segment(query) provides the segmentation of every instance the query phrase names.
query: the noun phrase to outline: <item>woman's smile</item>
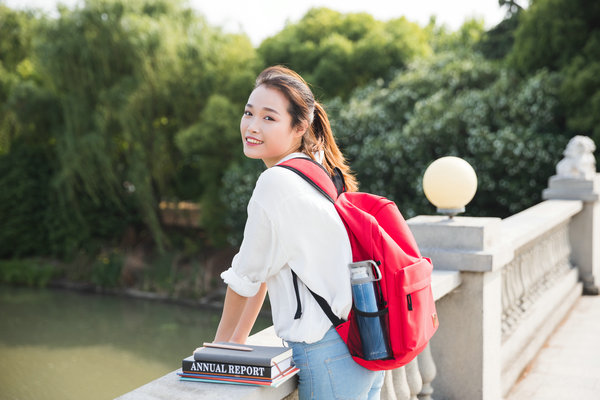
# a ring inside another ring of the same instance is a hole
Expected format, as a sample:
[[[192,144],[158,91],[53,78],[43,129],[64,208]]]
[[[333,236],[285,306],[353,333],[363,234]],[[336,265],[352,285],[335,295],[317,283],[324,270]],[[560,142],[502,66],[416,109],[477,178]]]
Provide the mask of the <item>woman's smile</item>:
[[[246,143],[249,145],[259,145],[263,143],[265,143],[264,142],[257,139],[251,136],[247,136],[246,139]]]

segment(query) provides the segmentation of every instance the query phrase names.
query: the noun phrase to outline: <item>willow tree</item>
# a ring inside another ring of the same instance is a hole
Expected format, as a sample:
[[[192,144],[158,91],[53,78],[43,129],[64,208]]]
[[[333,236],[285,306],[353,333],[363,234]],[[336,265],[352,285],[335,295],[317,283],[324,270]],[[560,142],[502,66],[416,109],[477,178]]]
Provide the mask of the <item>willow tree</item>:
[[[53,130],[55,137],[53,146],[58,164],[52,180],[51,204],[56,208],[54,226],[70,226],[63,239],[75,249],[86,239],[97,237],[118,240],[124,228],[129,225],[149,231],[160,249],[168,243],[158,216],[158,202],[164,198],[197,200],[214,198],[205,196],[205,190],[212,190],[223,171],[210,165],[199,164],[194,160],[205,156],[177,147],[175,139],[178,134],[210,121],[212,116],[202,112],[217,92],[228,109],[241,108],[243,99],[251,86],[256,64],[254,50],[246,36],[224,34],[178,2],[163,0],[89,0],[74,9],[60,8],[59,18],[44,20],[34,39],[35,64],[42,78],[42,84],[58,101],[61,120]],[[222,154],[226,163],[232,157],[227,140],[223,147],[212,149],[214,155]],[[201,134],[197,140],[207,140]],[[106,220],[114,221],[112,227]]]

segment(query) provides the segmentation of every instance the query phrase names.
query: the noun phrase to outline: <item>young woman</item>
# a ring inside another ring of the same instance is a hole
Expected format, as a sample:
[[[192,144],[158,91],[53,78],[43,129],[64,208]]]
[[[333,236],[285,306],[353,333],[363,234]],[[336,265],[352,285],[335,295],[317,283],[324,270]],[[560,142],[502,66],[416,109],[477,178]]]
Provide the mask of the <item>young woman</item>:
[[[352,304],[348,264],[353,260],[346,230],[333,205],[322,195],[296,174],[283,168],[270,168],[278,163],[294,157],[308,157],[321,163],[331,173],[336,166],[342,171],[348,190],[357,190],[357,184],[335,142],[327,115],[312,93],[306,82],[295,72],[280,66],[266,68],[259,76],[247,102],[240,126],[244,152],[247,157],[263,160],[267,168],[260,176],[248,205],[248,215],[242,245],[230,268],[221,275],[228,286],[221,320],[214,341],[245,342],[260,310],[268,288],[275,331],[293,350],[293,358],[299,369],[299,399],[378,399],[383,382],[383,372],[368,371],[353,361],[344,343],[306,286],[324,298],[338,317],[346,319]],[[296,315],[297,303],[291,270],[297,273],[302,314]]]

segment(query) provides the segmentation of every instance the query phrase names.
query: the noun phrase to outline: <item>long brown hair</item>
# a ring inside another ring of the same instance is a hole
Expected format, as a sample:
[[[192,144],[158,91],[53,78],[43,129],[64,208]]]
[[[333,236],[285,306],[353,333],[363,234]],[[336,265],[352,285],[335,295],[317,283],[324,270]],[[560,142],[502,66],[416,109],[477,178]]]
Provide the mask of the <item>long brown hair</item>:
[[[336,167],[341,170],[348,191],[358,191],[358,184],[336,142],[333,134],[327,114],[322,105],[316,101],[313,94],[305,80],[298,74],[291,69],[281,66],[273,66],[267,68],[260,73],[255,82],[255,88],[262,85],[279,90],[288,100],[290,104],[288,111],[292,118],[292,128],[304,121],[308,122],[309,127],[302,137],[301,145],[298,150],[306,154],[314,160],[314,152],[323,151],[324,156],[321,163],[331,175]]]

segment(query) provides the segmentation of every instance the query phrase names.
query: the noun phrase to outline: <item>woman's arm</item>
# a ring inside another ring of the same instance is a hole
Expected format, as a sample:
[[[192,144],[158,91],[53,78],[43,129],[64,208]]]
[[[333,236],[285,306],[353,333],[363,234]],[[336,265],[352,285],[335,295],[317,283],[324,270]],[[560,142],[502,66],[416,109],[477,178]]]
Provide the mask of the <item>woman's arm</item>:
[[[214,340],[216,342],[220,341],[240,343],[245,343],[246,340],[255,322],[264,301],[266,294],[266,285],[264,282],[259,289],[258,293],[252,297],[243,297],[228,287],[226,293],[222,316]]]
[[[245,343],[255,322],[264,302],[267,291],[266,283],[263,283],[255,296],[248,298],[241,318],[238,323],[234,333],[230,341],[238,343]]]

